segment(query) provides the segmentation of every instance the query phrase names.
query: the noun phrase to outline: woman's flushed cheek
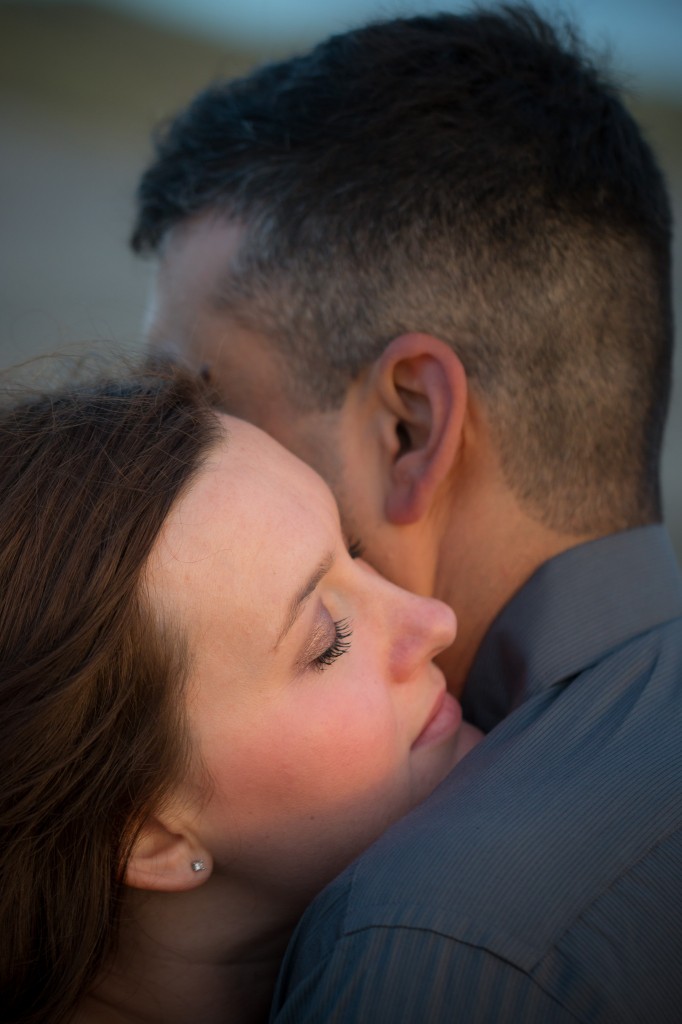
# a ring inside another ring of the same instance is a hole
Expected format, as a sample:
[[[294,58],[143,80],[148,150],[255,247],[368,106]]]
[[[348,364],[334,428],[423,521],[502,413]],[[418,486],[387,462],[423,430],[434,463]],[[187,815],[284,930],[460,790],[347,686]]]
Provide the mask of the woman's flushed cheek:
[[[358,696],[355,702],[349,695],[349,700],[336,703],[333,713],[316,716],[306,724],[304,708],[293,720],[282,717],[251,746],[247,744],[222,752],[217,744],[207,758],[214,785],[215,798],[233,814],[239,807],[248,815],[279,816],[293,809],[315,813],[329,813],[330,808],[347,808],[376,786],[384,786],[402,771],[395,725],[386,707],[373,706]]]

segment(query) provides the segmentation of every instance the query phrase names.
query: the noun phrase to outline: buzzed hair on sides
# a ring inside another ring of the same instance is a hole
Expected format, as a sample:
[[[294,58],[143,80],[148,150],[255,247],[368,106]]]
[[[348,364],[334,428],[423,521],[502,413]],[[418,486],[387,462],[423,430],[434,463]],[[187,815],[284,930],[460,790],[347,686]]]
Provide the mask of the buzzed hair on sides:
[[[261,68],[241,79],[211,86],[157,136],[155,158],[141,180],[132,246],[139,253],[157,251],[171,228],[204,211],[245,226],[244,241],[214,300],[241,324],[266,334],[291,368],[286,384],[304,408],[338,408],[349,384],[399,334],[417,330],[440,337],[455,350],[486,407],[507,482],[527,510],[547,525],[571,533],[604,533],[660,519],[659,459],[670,386],[672,349],[671,218],[665,183],[650,148],[615,88],[587,56],[570,27],[554,28],[526,4],[379,22],[330,38],[305,55]]]

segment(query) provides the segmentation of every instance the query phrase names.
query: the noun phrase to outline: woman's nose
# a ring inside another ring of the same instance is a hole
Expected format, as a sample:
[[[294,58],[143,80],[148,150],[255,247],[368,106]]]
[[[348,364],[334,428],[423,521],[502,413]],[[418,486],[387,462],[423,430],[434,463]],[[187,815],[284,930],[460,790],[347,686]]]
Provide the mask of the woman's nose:
[[[446,604],[437,599],[418,596],[400,590],[401,598],[400,614],[395,614],[391,658],[391,666],[394,677],[398,680],[406,680],[443,650],[451,645],[455,638],[457,629],[456,617],[452,609]]]

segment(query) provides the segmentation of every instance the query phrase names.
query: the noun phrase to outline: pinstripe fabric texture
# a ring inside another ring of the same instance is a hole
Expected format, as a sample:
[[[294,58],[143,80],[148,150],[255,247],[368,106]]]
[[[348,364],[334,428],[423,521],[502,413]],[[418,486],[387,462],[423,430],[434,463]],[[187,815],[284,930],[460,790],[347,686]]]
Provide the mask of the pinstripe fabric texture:
[[[290,945],[280,976],[271,1018],[277,1024],[370,1024],[464,1022],[468,1024],[549,1024],[572,1021],[618,1024],[680,1024],[682,1020],[682,581],[664,527],[651,526],[619,534],[570,550],[545,564],[501,613],[482,646],[467,687],[468,716],[492,730],[426,802],[390,830],[319,896],[305,915]]]

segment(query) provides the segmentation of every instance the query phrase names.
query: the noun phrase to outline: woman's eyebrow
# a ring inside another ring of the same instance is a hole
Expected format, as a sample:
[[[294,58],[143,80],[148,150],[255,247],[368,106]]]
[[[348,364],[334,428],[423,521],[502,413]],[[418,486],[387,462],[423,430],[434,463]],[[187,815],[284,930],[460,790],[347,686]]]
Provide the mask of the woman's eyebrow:
[[[281,629],[274,646],[275,650],[290,630],[297,618],[305,601],[313,592],[332,566],[334,559],[334,552],[328,552],[311,575],[300,589],[295,594],[290,603]]]

